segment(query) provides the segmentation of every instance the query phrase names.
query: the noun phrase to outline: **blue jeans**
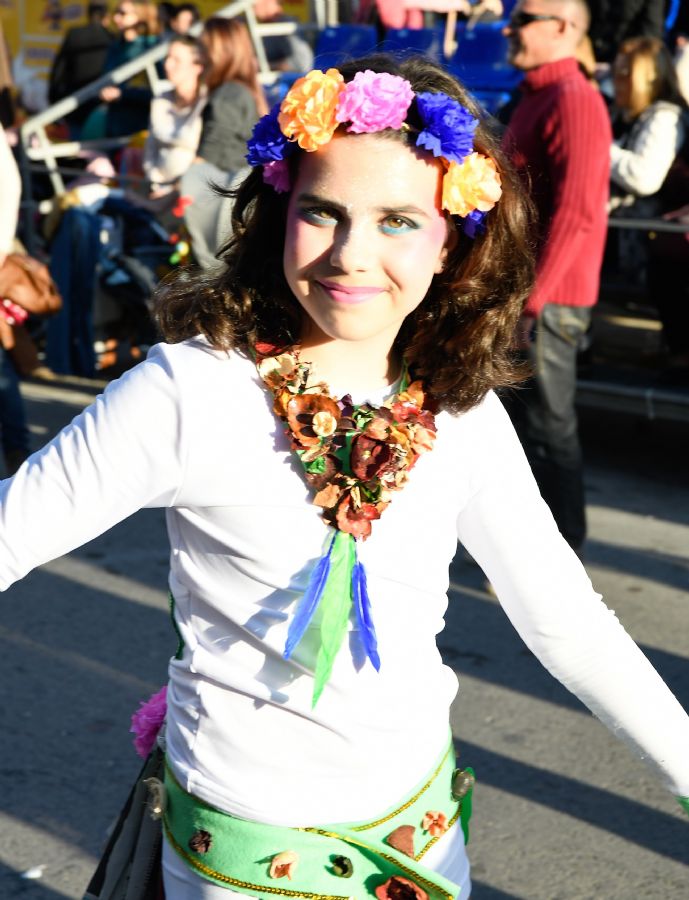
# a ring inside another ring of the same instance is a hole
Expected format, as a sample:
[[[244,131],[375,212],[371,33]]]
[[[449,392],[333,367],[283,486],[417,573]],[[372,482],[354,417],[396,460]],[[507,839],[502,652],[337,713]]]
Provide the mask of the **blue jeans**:
[[[582,458],[575,405],[577,352],[590,323],[591,309],[547,303],[535,325],[534,338],[528,353],[534,375],[522,390],[517,390],[506,404],[523,445],[542,495],[549,507],[563,536],[576,551],[580,549],[586,537],[586,524]]]
[[[30,447],[30,435],[27,425],[24,405],[19,388],[19,378],[8,354],[0,345],[0,437],[3,453],[7,454],[16,451],[28,454]]]

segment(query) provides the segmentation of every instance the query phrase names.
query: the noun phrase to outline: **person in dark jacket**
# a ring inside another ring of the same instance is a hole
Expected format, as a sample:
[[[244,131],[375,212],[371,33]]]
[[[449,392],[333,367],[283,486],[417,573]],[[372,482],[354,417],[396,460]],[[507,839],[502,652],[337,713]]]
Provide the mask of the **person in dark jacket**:
[[[152,95],[146,75],[142,72],[120,85],[107,85],[99,92],[101,103],[84,125],[83,138],[96,139],[103,137],[114,137],[133,134],[147,128]],[[103,69],[107,73],[145,53],[159,42],[159,25],[155,6],[147,0],[121,0],[113,12],[113,21],[118,33],[116,39],[109,45]]]
[[[49,102],[55,103],[92,82],[102,74],[109,46],[113,40],[113,36],[106,26],[108,11],[106,3],[92,2],[87,5],[87,25],[73,27],[68,30],[52,64],[49,82]],[[66,117],[71,132],[76,138],[82,124],[99,101],[95,98],[80,106]]]
[[[664,38],[665,0],[589,0],[591,19],[589,31],[597,61],[610,63],[614,60],[621,42],[630,37],[647,37]]]

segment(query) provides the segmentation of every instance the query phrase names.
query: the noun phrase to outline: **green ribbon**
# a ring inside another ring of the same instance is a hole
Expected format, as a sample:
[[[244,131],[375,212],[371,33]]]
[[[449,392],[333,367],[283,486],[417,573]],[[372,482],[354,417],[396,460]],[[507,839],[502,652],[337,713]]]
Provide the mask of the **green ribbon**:
[[[330,571],[319,604],[322,612],[321,627],[321,643],[316,662],[312,705],[315,706],[331,673],[334,661],[346,633],[352,605],[352,572],[356,559],[356,554],[353,535],[337,530],[331,554]]]

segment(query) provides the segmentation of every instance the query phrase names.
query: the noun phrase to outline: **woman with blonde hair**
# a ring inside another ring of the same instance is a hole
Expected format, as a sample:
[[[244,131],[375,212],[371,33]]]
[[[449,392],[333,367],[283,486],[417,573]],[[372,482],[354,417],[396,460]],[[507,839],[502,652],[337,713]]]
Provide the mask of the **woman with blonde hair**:
[[[206,21],[200,39],[209,61],[206,77],[208,99],[203,114],[203,125],[196,161],[182,179],[181,193],[193,200],[185,210],[185,221],[191,237],[193,253],[198,263],[206,269],[215,266],[215,254],[228,230],[231,204],[212,190],[211,184],[226,188],[245,165],[246,143],[257,120],[269,110],[258,76],[258,63],[247,27],[240,19],[212,17]]]
[[[686,128],[686,104],[681,96],[671,54],[660,39],[648,37],[629,38],[621,44],[613,66],[615,97],[615,109],[613,116],[616,138],[611,147],[611,177],[613,193],[611,208],[630,205],[641,197],[650,197],[658,192],[682,144]],[[645,211],[646,215],[652,213],[652,204]]]

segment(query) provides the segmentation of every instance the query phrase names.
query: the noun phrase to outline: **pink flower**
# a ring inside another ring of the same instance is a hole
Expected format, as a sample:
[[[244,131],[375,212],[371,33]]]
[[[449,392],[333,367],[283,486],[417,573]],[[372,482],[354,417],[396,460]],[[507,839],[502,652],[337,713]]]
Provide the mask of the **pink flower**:
[[[434,837],[438,837],[445,833],[448,829],[448,823],[447,816],[441,812],[437,811],[427,811],[422,822],[422,828]]]
[[[287,193],[291,188],[290,175],[287,160],[276,160],[263,165],[263,180],[265,184],[272,186],[277,193]]]
[[[142,701],[138,710],[132,715],[130,732],[135,733],[134,746],[139,756],[145,758],[149,755],[155,744],[156,738],[165,718],[167,706],[166,698],[167,686],[165,685],[158,692],[154,694],[146,701]]]
[[[355,74],[353,81],[346,84],[340,96],[336,114],[337,122],[351,122],[347,130],[354,133],[371,133],[378,132],[386,128],[399,129],[403,123],[414,95],[410,83],[399,76],[388,73],[376,73],[370,70]]]

